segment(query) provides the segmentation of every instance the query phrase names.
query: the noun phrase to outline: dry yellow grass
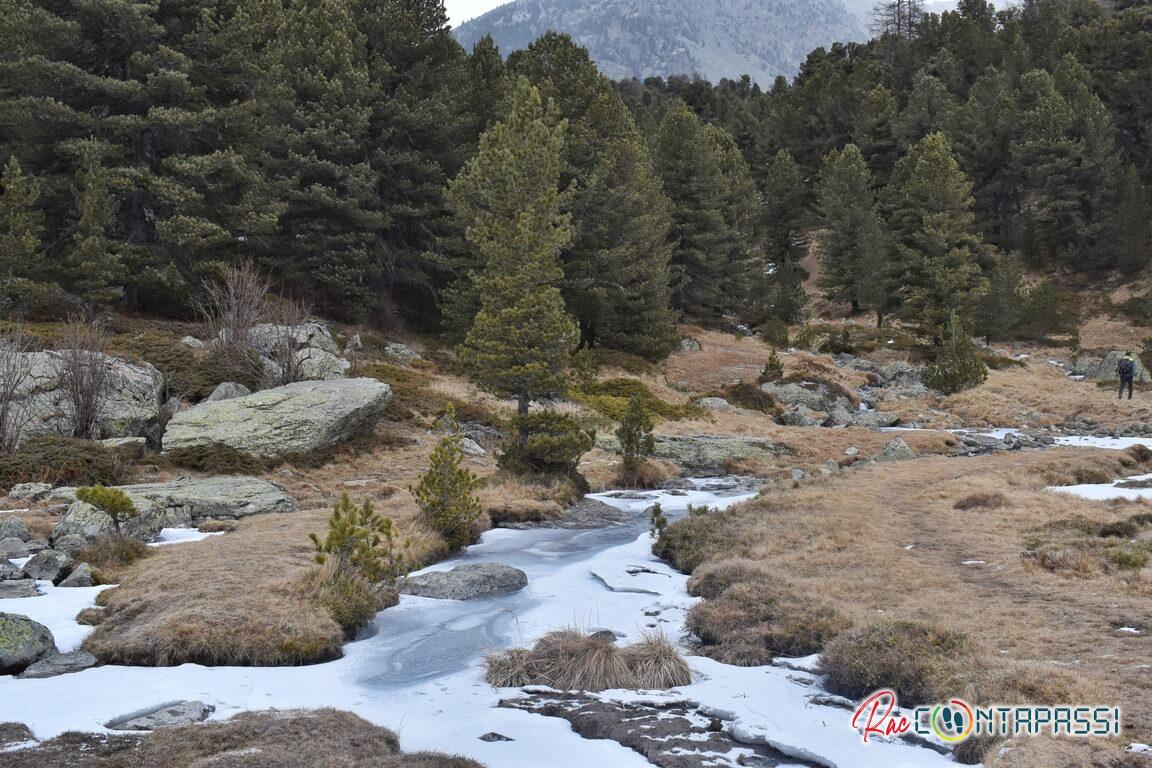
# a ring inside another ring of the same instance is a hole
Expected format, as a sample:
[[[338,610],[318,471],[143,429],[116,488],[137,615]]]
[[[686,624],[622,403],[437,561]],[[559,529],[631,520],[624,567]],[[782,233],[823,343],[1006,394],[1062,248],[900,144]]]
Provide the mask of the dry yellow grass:
[[[1030,539],[1047,524],[1080,516],[1101,525],[1126,519],[1145,505],[1092,502],[1044,490],[1047,483],[1069,478],[1083,467],[1117,476],[1146,470],[1127,453],[1078,449],[1058,449],[964,459],[937,457],[865,468],[825,482],[773,494],[729,511],[690,518],[669,528],[669,549],[675,561],[688,568],[735,558],[757,563],[758,579],[771,577],[797,594],[815,596],[862,627],[882,619],[913,620],[964,633],[977,647],[982,662],[967,670],[969,690],[955,691],[988,700],[1060,695],[1038,689],[1034,681],[1068,676],[1067,693],[1079,702],[1122,705],[1126,714],[1124,743],[1152,739],[1152,688],[1146,683],[1147,639],[1115,631],[1120,626],[1145,627],[1151,580],[1147,571],[1101,570],[1083,579],[1037,569],[1023,556]],[[1071,747],[1069,762],[1050,763],[1043,756],[1065,747],[1041,740],[1024,740],[1016,746],[1034,762],[1006,762],[1002,765],[1089,766],[1102,754],[1117,758],[1123,746],[1110,741]],[[981,505],[956,510],[956,501],[977,494],[1003,494],[1009,506]]]
[[[402,754],[396,734],[348,712],[324,709],[308,711],[272,711],[243,713],[226,720],[159,730],[145,735],[115,735],[111,737],[67,734],[35,747],[5,754],[3,763],[7,768],[37,768],[50,765],[71,768],[324,768],[481,768],[480,764],[468,759],[432,753]]]

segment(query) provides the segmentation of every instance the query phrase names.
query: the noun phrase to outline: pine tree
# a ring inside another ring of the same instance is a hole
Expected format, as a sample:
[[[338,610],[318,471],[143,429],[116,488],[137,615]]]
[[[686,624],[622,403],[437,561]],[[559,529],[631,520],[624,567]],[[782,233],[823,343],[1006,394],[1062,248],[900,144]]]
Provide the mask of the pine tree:
[[[122,534],[122,526],[140,514],[130,497],[118,488],[110,488],[98,485],[97,486],[81,487],[76,490],[76,498],[80,501],[91,505],[105,514],[111,520],[115,532],[118,536]]]
[[[482,305],[465,339],[461,356],[480,384],[496,394],[516,398],[520,416],[527,415],[530,400],[564,393],[567,367],[576,340],[572,320],[566,313],[559,286],[563,276],[558,254],[571,238],[570,217],[561,210],[568,196],[559,189],[565,124],[553,124],[543,105],[539,91],[522,77],[515,86],[509,114],[482,135],[478,154],[451,186],[448,196],[467,233],[467,240],[484,268],[475,283]],[[525,442],[529,434],[521,427],[520,442]]]
[[[953,98],[947,87],[939,77],[926,71],[922,71],[916,75],[907,105],[900,118],[900,136],[904,146],[911,146],[930,134],[940,132],[949,132],[952,125],[955,103]]]
[[[474,474],[462,466],[463,457],[454,412],[450,408],[448,417],[450,434],[442,439],[430,456],[428,469],[417,486],[410,489],[428,526],[442,535],[449,550],[454,552],[472,543],[474,526],[484,511],[474,494],[478,482]]]
[[[899,303],[899,274],[892,263],[890,237],[887,226],[875,207],[866,216],[859,230],[855,264],[855,291],[856,299],[862,307],[870,308],[876,317],[877,328],[882,327],[887,316]]]
[[[672,221],[671,236],[673,243],[670,274],[673,306],[687,317],[714,322],[734,306],[726,293],[727,261],[735,236],[725,218],[726,181],[722,169],[722,159],[715,143],[698,117],[682,101],[671,105],[659,128],[654,146],[657,168],[662,179],[665,191],[672,203]]]
[[[314,533],[310,535],[317,563],[332,566],[336,580],[350,574],[365,579],[372,584],[394,581],[407,573],[410,565],[406,552],[410,542],[399,543],[393,519],[376,514],[370,500],[366,499],[358,506],[353,503],[347,493],[343,493],[334,507],[323,541]]]
[[[1152,203],[1136,169],[1129,165],[1119,189],[1119,199],[1111,217],[1109,234],[1117,265],[1127,273],[1136,273],[1147,267],[1152,257]]]
[[[38,206],[40,187],[38,180],[23,173],[19,161],[13,156],[9,160],[0,179],[0,281],[15,277],[20,278],[32,278],[38,276],[42,260],[43,215]]]
[[[897,132],[900,115],[896,98],[886,87],[879,85],[869,92],[859,109],[853,135],[854,142],[859,148],[867,163],[877,187],[885,185],[899,157],[899,144]]]
[[[993,341],[1005,339],[1020,321],[1020,311],[1024,300],[1023,275],[1017,259],[1013,255],[1006,254],[1001,256],[989,275],[987,285],[981,295],[978,310],[978,331],[984,335],[986,343],[990,345]]]
[[[653,433],[654,423],[641,398],[632,397],[616,431],[616,435],[619,445],[619,452],[623,465],[623,474],[633,476],[646,459],[652,455],[655,449]]]
[[[988,371],[987,367],[977,354],[976,346],[968,335],[955,312],[949,315],[942,348],[938,350],[934,360],[926,369],[924,379],[926,385],[944,394],[952,394],[978,386],[987,378]]]
[[[975,231],[970,184],[953,156],[949,142],[943,134],[935,133],[918,142],[898,164],[886,193],[889,220],[897,255],[902,268],[903,310],[908,318],[931,330],[945,326],[951,313],[961,311],[981,282],[980,270],[975,257],[981,242]]]
[[[802,319],[808,300],[802,287],[806,274],[799,265],[806,243],[804,224],[806,192],[802,171],[790,152],[780,149],[767,167],[762,185],[764,202],[761,215],[765,253],[763,259],[753,263],[739,278],[747,282],[752,294],[746,302],[745,315],[751,324],[760,325],[772,319],[785,323],[797,322]]]
[[[707,131],[715,147],[724,181],[722,207],[725,224],[728,232],[726,262],[720,278],[720,288],[728,298],[731,310],[740,311],[747,307],[750,299],[751,277],[765,272],[764,213],[759,192],[738,146],[730,134],[719,126],[709,125]],[[781,222],[782,228],[794,222]]]
[[[77,220],[71,246],[67,255],[67,279],[75,293],[83,298],[89,305],[110,302],[118,296],[116,286],[123,276],[123,267],[119,250],[108,234],[116,216],[117,202],[111,192],[109,174],[103,163],[103,155],[108,149],[93,140],[84,142],[81,150],[82,160],[75,187]]]
[[[855,145],[849,144],[841,150],[832,152],[826,157],[817,187],[817,202],[827,233],[823,247],[821,284],[830,300],[851,303],[854,312],[865,306],[876,308],[880,316],[891,302],[889,294],[891,288],[885,274],[887,270],[882,224],[878,213],[873,190],[873,180],[862,154]]]

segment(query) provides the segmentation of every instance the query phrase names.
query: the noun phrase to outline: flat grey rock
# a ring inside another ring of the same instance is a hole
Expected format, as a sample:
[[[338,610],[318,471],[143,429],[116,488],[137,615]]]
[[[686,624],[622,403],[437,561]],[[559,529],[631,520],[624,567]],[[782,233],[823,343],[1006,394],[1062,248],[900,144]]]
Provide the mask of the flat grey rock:
[[[185,478],[165,483],[118,486],[130,498],[141,512],[140,518],[128,522],[124,531],[136,537],[151,541],[164,527],[190,527],[195,520],[220,517],[233,519],[262,514],[291,512],[296,510],[295,502],[281,489],[271,482],[251,476],[219,476],[207,478]],[[73,532],[90,537],[111,531],[111,521],[99,510],[79,508],[74,504],[54,531],[54,536]],[[62,498],[75,498],[75,488],[62,488],[54,493]]]
[[[0,539],[0,558],[4,559],[29,557],[30,551],[25,541],[19,538],[11,537],[9,538]]]
[[[53,677],[82,671],[97,665],[97,660],[95,656],[83,650],[71,651],[47,656],[34,663],[17,676],[23,679],[35,679]]]
[[[244,397],[202,404],[175,415],[168,425],[163,441],[163,450],[167,452],[178,448],[222,444],[253,456],[272,457],[293,453],[307,453],[371,431],[380,419],[392,395],[389,385],[373,379],[361,378],[300,382],[263,391]]]
[[[518,569],[498,563],[477,563],[458,566],[449,571],[440,571],[411,576],[400,581],[397,586],[400,593],[410,595],[439,599],[466,600],[515,593],[528,585],[527,575]]]
[[[35,580],[24,578],[13,580],[6,580],[0,581],[0,599],[16,599],[36,597],[42,593],[40,593]]]
[[[7,494],[9,498],[26,501],[36,501],[46,497],[52,489],[52,485],[47,483],[32,482],[30,483],[24,483],[15,485]]]
[[[25,576],[31,579],[52,581],[54,583],[58,582],[70,573],[73,566],[73,560],[68,554],[50,549],[36,554],[24,565],[23,570]]]
[[[566,529],[581,530],[605,528],[627,522],[633,519],[633,515],[598,500],[585,498],[565,510],[559,518],[541,521],[510,522],[504,523],[499,527],[519,530],[548,528],[549,529]]]
[[[199,701],[173,701],[121,716],[106,723],[105,727],[111,730],[126,731],[147,731],[196,723],[206,720],[216,708]]]
[[[73,569],[71,573],[57,585],[62,588],[73,588],[90,587],[95,586],[93,570],[90,564],[86,563],[82,563]]]

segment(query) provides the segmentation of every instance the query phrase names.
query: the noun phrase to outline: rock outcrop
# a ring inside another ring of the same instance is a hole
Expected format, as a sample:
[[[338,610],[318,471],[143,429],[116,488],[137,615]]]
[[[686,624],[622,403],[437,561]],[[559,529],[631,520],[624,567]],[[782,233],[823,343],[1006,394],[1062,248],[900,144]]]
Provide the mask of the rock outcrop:
[[[1111,351],[1102,358],[1096,357],[1083,356],[1077,359],[1071,371],[1074,375],[1081,375],[1088,379],[1103,381],[1118,381],[1118,376],[1116,371],[1119,360],[1124,356],[1124,351]],[[1152,381],[1152,376],[1139,358],[1134,355],[1135,369],[1135,381],[1145,383]]]
[[[523,571],[499,563],[477,563],[458,566],[448,571],[430,572],[406,578],[400,581],[397,586],[398,591],[403,594],[439,599],[468,600],[517,592],[527,586],[528,580]]]
[[[56,653],[50,654],[32,664],[17,676],[23,679],[40,679],[78,672],[96,666],[98,662],[95,656],[83,650],[79,650],[66,653]]]
[[[55,652],[55,641],[50,631],[44,626],[24,616],[10,613],[0,613],[0,675],[15,674],[22,672],[39,660]]]
[[[315,382],[299,382],[238,398],[202,404],[177,414],[169,423],[163,441],[163,450],[167,452],[178,448],[222,444],[253,456],[270,457],[313,451],[370,431],[377,423],[391,398],[391,390],[388,385],[373,379],[360,378]]]
[[[148,363],[138,364],[104,354],[102,358],[104,382],[103,399],[96,426],[97,437],[110,438],[143,436],[159,421],[161,408],[166,398],[163,375]],[[27,375],[17,390],[16,403],[31,418],[23,430],[24,435],[67,433],[71,426],[71,407],[67,398],[64,371],[67,353],[47,351],[26,353],[21,356]]]
[[[146,731],[192,724],[204,721],[215,711],[214,707],[199,701],[174,701],[155,706],[119,717],[104,724],[109,730],[126,731]]]
[[[164,483],[118,486],[132,501],[140,513],[139,517],[126,522],[124,530],[130,535],[151,541],[164,527],[186,527],[203,518],[223,518],[236,519],[255,515],[291,512],[296,510],[295,502],[281,488],[266,480],[248,476],[220,476],[207,478],[186,478]],[[111,532],[112,521],[102,512],[82,502],[75,502],[53,531],[53,540],[73,532],[89,538]],[[53,495],[65,499],[75,498],[75,488],[60,488]]]

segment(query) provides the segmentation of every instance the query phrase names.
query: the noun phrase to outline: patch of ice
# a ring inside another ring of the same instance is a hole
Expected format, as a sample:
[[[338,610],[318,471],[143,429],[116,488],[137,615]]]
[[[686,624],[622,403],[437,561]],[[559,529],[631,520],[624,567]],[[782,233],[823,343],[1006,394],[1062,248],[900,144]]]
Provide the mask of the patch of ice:
[[[1096,484],[1085,484],[1065,486],[1050,486],[1048,490],[1077,496],[1091,500],[1133,499],[1152,498],[1152,488],[1120,488],[1117,484],[1133,481],[1152,480],[1152,474],[1123,478],[1110,483]]]
[[[965,560],[967,561],[962,561],[962,565],[968,566],[972,566],[987,565],[986,561],[980,560]]]
[[[1126,751],[1130,753],[1152,755],[1152,745],[1140,743],[1132,743],[1127,746]]]
[[[162,546],[200,541],[213,536],[221,535],[224,532],[216,532],[208,533],[189,528],[163,528],[157,541],[150,543],[149,546]]]
[[[37,597],[0,599],[0,613],[10,613],[25,616],[47,627],[53,633],[58,651],[65,652],[76,650],[94,627],[76,624],[75,617],[82,609],[93,606],[97,594],[110,586],[61,588],[53,586],[51,581],[37,581],[41,595]],[[0,703],[0,721],[18,720],[16,712],[5,714],[4,704]],[[16,700],[0,698],[0,702]],[[0,676],[0,681],[6,680]]]
[[[1139,635],[1143,634],[1143,631],[1137,628],[1133,627],[1120,627],[1115,630],[1121,633],[1126,633],[1135,635]]]
[[[30,556],[28,557],[9,559],[8,562],[12,563],[16,567],[21,569],[33,558]]]

